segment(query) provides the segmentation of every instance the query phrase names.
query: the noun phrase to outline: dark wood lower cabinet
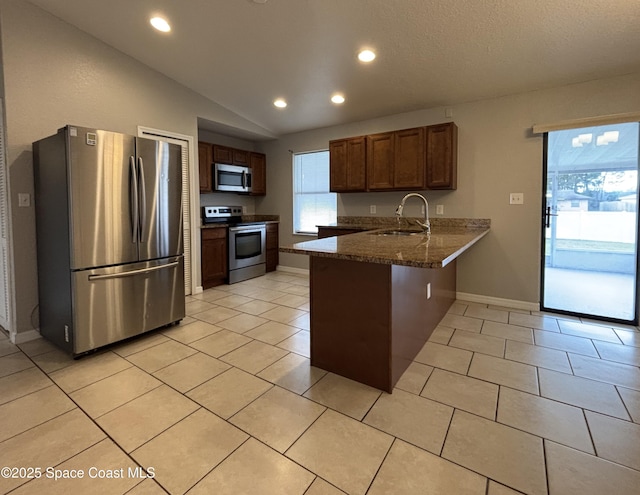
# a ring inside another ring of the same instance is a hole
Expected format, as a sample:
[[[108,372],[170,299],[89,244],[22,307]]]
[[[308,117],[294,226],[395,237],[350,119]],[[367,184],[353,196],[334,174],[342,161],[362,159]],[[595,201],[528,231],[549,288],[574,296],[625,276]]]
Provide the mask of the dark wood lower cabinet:
[[[227,258],[228,254],[227,239],[227,227],[219,227],[217,228],[206,228],[201,230],[201,257],[202,287],[205,289],[226,283],[228,276],[228,263]]]
[[[266,271],[268,272],[275,271],[279,262],[279,223],[266,223]]]

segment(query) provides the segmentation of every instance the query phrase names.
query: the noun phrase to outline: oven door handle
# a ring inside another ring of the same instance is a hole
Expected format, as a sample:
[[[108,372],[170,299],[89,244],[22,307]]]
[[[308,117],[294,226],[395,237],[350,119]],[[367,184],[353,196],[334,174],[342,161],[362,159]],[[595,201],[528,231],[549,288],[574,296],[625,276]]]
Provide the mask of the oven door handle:
[[[239,227],[229,227],[229,231],[231,232],[250,233],[260,233],[265,231],[265,227],[261,226],[257,227],[245,227],[241,226]]]

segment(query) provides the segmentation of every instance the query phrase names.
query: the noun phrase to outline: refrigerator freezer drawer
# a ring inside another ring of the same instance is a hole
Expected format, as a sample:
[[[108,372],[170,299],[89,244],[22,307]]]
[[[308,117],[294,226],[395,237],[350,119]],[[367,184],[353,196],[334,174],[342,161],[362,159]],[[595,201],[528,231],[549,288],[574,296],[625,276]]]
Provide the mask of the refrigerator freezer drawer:
[[[73,272],[73,312],[74,316],[73,329],[74,354],[80,354],[99,347],[131,337],[156,328],[181,320],[185,315],[184,276],[183,256],[106,268]]]

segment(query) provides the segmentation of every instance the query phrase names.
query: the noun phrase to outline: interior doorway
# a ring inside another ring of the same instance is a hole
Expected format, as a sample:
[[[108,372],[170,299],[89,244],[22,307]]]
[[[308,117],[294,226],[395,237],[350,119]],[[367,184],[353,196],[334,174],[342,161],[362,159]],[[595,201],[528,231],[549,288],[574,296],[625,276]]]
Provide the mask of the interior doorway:
[[[541,308],[545,310],[635,324],[638,322],[637,286],[638,278],[638,159],[640,126],[637,122],[546,132],[544,143],[544,186],[542,241]]]

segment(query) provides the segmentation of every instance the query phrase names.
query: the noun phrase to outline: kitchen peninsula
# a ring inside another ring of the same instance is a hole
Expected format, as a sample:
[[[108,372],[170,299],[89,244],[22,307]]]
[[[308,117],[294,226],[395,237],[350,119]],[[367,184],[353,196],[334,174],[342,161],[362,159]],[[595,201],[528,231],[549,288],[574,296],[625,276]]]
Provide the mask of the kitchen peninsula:
[[[408,228],[399,228],[394,219],[376,219],[378,224],[360,225],[362,232],[297,243],[291,246],[279,248],[283,252],[310,255],[310,272],[311,364],[315,366],[391,393],[396,383],[444,316],[456,297],[456,259],[490,231],[490,220],[466,219],[433,219],[431,236],[418,232],[409,235]],[[357,224],[339,224],[331,228],[357,230]]]

